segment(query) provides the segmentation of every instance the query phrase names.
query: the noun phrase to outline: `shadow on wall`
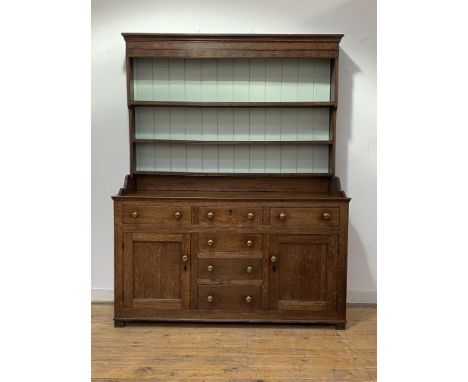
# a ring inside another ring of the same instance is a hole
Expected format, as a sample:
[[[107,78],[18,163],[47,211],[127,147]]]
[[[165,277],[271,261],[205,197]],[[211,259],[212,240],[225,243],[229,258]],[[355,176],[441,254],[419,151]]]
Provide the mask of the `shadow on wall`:
[[[373,277],[371,272],[365,250],[358,232],[352,223],[350,221],[348,229],[348,248],[352,248],[352,251],[348,251],[348,302],[375,302],[375,298],[376,282]],[[359,275],[359,280],[355,280],[355,284],[360,285],[374,286],[374,290],[350,290],[349,285],[349,281],[350,275]]]

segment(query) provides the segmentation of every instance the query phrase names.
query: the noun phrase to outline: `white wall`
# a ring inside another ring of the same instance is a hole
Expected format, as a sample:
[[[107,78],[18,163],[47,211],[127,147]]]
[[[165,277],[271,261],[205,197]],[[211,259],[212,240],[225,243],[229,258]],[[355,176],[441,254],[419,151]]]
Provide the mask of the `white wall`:
[[[376,302],[376,5],[374,0],[291,0],[287,1],[269,0],[207,0],[203,1],[173,0],[93,0],[92,5],[92,286],[94,299],[106,299],[112,297],[113,279],[113,217],[111,196],[122,186],[124,177],[129,171],[128,126],[124,64],[125,47],[121,32],[225,33],[344,33],[340,55],[340,98],[337,123],[337,175],[341,178],[343,187],[352,200],[350,206],[348,294],[350,302]]]

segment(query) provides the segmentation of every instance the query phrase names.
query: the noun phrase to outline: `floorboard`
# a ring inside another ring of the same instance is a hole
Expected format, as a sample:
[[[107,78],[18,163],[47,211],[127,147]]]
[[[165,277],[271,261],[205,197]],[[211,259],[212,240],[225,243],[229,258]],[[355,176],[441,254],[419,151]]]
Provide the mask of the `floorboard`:
[[[213,382],[244,381],[376,381],[376,307],[348,307],[348,329],[340,331],[332,327],[259,325],[159,324],[128,324],[123,328],[113,328],[113,305],[94,303],[92,307],[92,381],[96,382],[205,381]]]

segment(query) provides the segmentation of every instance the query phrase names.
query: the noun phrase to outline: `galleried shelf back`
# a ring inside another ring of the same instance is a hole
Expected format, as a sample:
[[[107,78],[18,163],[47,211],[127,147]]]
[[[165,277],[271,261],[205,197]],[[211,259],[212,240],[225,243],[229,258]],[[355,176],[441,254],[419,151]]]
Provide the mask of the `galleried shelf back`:
[[[331,323],[342,329],[345,325],[348,200],[335,176],[336,114],[338,103],[338,64],[340,35],[235,35],[141,34],[123,33],[126,44],[126,64],[130,149],[130,174],[126,177],[124,186],[114,198],[115,230],[115,324],[122,327],[126,321],[149,320],[283,322]]]

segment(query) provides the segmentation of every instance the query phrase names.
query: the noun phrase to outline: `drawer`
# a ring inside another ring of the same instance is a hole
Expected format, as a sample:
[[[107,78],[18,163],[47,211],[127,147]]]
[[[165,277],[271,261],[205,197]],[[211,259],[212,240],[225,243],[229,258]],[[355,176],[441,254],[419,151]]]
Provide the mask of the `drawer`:
[[[270,208],[270,224],[275,225],[294,226],[298,226],[300,227],[309,225],[318,226],[330,226],[339,225],[339,207],[294,207],[278,208]]]
[[[250,259],[246,258],[198,258],[197,274],[198,279],[221,280],[245,279],[246,280],[262,280],[262,258],[254,258]]]
[[[191,223],[191,207],[165,206],[143,206],[139,205],[137,206],[124,204],[123,209],[123,223],[145,223],[160,224],[174,226]]]
[[[262,251],[262,234],[234,233],[228,233],[199,233],[199,242],[198,246],[200,251],[208,251],[215,252],[213,251],[230,252],[237,252]]]
[[[220,310],[259,310],[261,305],[261,286],[245,285],[237,285],[233,286],[229,285],[198,285],[197,289],[198,291],[198,309],[203,310],[209,310],[213,309]]]
[[[251,225],[256,224],[262,224],[262,207],[199,207],[199,222],[203,224],[247,224]]]

